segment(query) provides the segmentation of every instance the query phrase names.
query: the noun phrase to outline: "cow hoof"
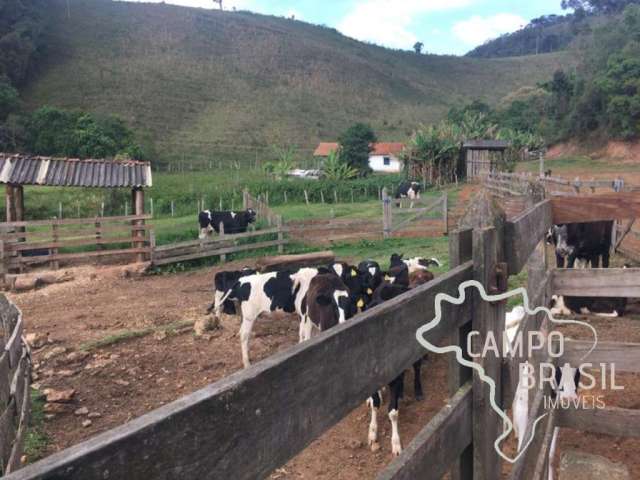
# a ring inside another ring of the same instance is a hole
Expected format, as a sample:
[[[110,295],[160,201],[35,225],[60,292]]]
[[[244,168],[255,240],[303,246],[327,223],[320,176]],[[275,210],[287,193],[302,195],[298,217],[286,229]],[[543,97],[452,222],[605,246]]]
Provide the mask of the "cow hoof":
[[[375,453],[376,452],[380,450],[380,444],[376,441],[372,442],[370,442],[370,447],[371,451]]]
[[[402,453],[402,449],[400,445],[399,444],[397,445],[392,445],[392,452],[393,456],[397,457],[398,456]]]

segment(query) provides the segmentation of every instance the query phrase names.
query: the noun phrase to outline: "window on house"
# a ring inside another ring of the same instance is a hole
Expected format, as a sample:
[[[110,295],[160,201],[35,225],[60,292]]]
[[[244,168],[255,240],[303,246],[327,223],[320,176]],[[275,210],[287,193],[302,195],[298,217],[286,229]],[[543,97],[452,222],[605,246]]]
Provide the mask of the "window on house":
[[[385,166],[390,166],[391,162],[390,161],[390,157],[383,157],[383,162]]]

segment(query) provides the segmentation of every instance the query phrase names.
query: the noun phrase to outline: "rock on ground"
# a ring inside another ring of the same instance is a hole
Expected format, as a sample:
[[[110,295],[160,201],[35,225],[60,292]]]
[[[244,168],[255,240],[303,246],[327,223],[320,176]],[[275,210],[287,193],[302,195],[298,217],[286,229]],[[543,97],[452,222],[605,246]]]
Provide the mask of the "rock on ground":
[[[564,453],[561,458],[559,470],[559,480],[627,480],[631,480],[631,476],[629,470],[624,464],[612,462],[606,458],[600,456],[578,451],[571,450]]]

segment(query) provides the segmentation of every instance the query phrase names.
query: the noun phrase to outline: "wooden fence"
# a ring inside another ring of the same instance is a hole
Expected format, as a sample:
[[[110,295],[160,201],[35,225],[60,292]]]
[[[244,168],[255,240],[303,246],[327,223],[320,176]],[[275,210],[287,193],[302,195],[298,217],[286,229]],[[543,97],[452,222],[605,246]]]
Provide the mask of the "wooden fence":
[[[425,198],[412,200],[408,199],[394,199],[388,195],[386,187],[382,192],[383,218],[383,235],[385,239],[397,235],[412,232],[424,234],[426,230],[435,228],[441,233],[448,234],[448,196],[446,192],[436,198]]]
[[[225,235],[223,225],[219,236],[204,240],[194,240],[159,246],[155,246],[155,240],[152,236],[152,246],[151,261],[152,265],[157,266],[218,256],[222,262],[226,261],[227,254],[274,247],[278,247],[278,252],[282,254],[284,247],[289,241],[285,237],[287,229],[283,227],[281,217],[276,218],[276,227],[263,230],[255,230],[237,234]],[[270,239],[261,237],[276,237]],[[240,243],[246,240],[246,243]]]
[[[210,479],[219,478],[248,479],[263,478],[284,464],[363,402],[374,391],[391,380],[426,352],[415,339],[417,329],[435,317],[435,299],[438,292],[457,296],[460,283],[475,278],[490,294],[505,291],[507,276],[528,269],[527,287],[532,305],[546,305],[552,292],[572,294],[575,288],[587,288],[600,296],[640,295],[638,272],[623,269],[570,271],[549,271],[545,265],[544,235],[557,218],[575,221],[609,218],[611,209],[601,207],[600,196],[584,197],[588,210],[578,209],[564,197],[529,205],[524,213],[505,222],[487,195],[474,203],[480,204],[473,228],[452,232],[449,239],[451,271],[319,335],[145,415],[7,476],[7,480],[29,480],[56,478],[91,480],[114,478],[156,480],[176,477]],[[448,378],[450,400],[377,478],[382,479],[439,479],[449,470],[453,480],[497,480],[503,477],[503,463],[494,448],[494,441],[503,431],[502,419],[490,407],[490,388],[476,375],[450,358]],[[579,409],[550,413],[537,429],[533,442],[511,469],[510,480],[546,479],[550,436],[556,426],[585,429],[615,435],[639,435],[640,417],[637,411],[611,408],[596,412]],[[506,303],[483,301],[473,294],[460,306],[445,304],[442,319],[425,337],[432,344],[466,345],[467,334],[474,330],[473,347],[477,352],[492,333],[498,346],[502,344]],[[541,360],[536,357],[496,358],[489,356],[479,361],[495,382],[495,397],[504,410],[512,401],[518,380],[519,362],[526,360],[537,366]],[[596,348],[594,359],[618,359],[617,371],[640,371],[640,345],[607,343]],[[533,433],[533,422],[545,407],[544,390],[532,389],[526,439]],[[523,320],[520,331],[547,331],[547,319],[541,313]],[[575,360],[585,348],[585,342],[574,342],[565,347],[565,359]],[[640,213],[640,205],[624,198],[622,204],[632,216]],[[528,335],[523,335],[524,352],[529,351]],[[328,385],[340,385],[328,394]]]
[[[22,315],[19,309],[3,295],[0,294],[0,315],[2,334],[0,341],[1,354],[0,359],[0,473],[7,474],[19,468],[21,463],[26,432],[30,416],[30,381],[31,365],[30,352],[22,336],[24,325]]]
[[[150,253],[150,237],[149,233],[151,226],[144,222],[152,217],[146,215],[115,217],[100,217],[81,219],[59,219],[35,221],[25,221],[0,223],[0,251],[2,256],[3,274],[11,271],[24,272],[29,266],[48,264],[50,268],[56,269],[63,263],[97,257],[130,255],[136,261],[143,261]]]

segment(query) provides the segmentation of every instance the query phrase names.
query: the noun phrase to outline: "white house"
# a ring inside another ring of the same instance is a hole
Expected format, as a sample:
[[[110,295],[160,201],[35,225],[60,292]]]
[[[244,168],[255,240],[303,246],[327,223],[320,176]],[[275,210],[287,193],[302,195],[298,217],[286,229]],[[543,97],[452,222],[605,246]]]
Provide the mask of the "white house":
[[[403,163],[399,156],[404,148],[404,144],[396,142],[380,142],[372,145],[372,150],[369,157],[369,165],[372,170],[378,172],[394,173],[401,172],[403,168]],[[332,143],[324,142],[319,144],[314,153],[315,157],[327,157],[331,152],[336,151],[339,147],[338,143]]]

